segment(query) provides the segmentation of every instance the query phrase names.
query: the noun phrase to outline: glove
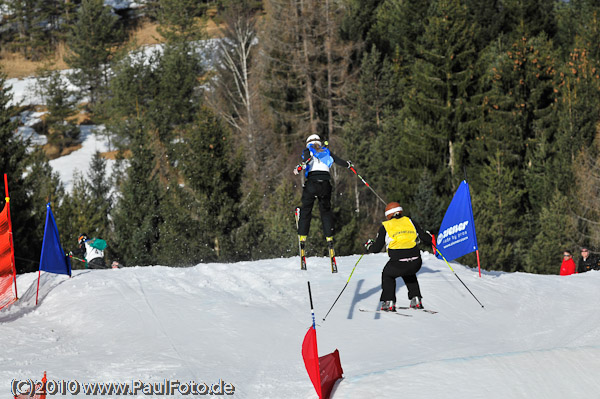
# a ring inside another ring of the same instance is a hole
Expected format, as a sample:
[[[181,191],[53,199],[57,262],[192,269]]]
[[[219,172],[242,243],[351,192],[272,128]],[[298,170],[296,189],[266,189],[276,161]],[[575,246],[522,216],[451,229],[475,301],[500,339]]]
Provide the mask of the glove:
[[[298,175],[303,168],[302,165],[297,165],[294,170],[293,173],[296,175]]]
[[[369,239],[365,242],[364,247],[365,247],[368,252],[373,245],[375,241],[373,239]]]
[[[349,169],[353,168],[354,165],[353,165],[352,161],[348,160],[347,163],[348,166],[346,167]]]

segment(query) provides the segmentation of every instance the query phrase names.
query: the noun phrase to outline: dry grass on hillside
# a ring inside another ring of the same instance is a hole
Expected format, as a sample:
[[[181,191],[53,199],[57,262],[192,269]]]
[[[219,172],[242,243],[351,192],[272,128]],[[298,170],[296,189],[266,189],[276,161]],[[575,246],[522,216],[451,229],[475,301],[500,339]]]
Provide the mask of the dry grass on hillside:
[[[61,44],[52,59],[36,62],[25,59],[20,53],[10,53],[4,49],[0,49],[0,66],[8,78],[20,78],[35,75],[37,70],[41,68],[46,68],[52,70],[58,70],[67,69],[68,65],[64,61],[64,57],[66,53],[65,45]],[[139,46],[158,44],[164,41],[164,40],[157,30],[158,25],[156,23],[145,21],[129,36],[129,43],[135,43]],[[219,26],[210,18],[206,24],[206,32],[209,37],[218,37],[222,35]]]
[[[41,68],[46,68],[52,70],[60,70],[69,68],[63,59],[67,49],[65,47],[62,43],[58,48],[53,57],[49,59],[37,62],[31,61],[26,59],[19,53],[11,53],[2,48],[0,51],[0,65],[8,78],[20,78],[28,76],[35,75],[37,70]]]
[[[158,44],[164,41],[162,37],[157,31],[158,24],[147,21],[145,21],[130,35],[129,40],[130,43],[135,43],[140,46]]]

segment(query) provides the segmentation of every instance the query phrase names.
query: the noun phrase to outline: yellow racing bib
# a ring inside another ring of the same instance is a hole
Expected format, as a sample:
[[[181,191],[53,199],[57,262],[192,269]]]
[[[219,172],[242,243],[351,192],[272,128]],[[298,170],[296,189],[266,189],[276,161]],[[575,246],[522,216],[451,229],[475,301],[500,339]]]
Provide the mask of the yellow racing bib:
[[[410,249],[416,246],[418,234],[412,222],[408,217],[405,216],[400,218],[394,218],[384,222],[383,225],[387,233],[386,242],[388,246],[388,249]]]

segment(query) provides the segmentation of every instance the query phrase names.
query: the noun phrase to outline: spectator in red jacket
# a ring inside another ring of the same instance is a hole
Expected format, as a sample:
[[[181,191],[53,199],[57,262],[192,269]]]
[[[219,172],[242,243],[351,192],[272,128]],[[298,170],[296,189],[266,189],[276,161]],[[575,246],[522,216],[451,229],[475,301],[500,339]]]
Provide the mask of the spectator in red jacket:
[[[563,253],[563,258],[560,270],[560,275],[568,275],[575,274],[576,272],[576,266],[574,261],[573,260],[572,255],[570,251],[565,250]]]

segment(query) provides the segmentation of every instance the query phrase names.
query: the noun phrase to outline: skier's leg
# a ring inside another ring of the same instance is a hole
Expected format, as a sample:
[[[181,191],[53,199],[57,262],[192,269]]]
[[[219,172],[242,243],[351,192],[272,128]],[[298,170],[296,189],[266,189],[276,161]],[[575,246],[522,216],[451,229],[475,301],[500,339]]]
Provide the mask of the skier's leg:
[[[104,259],[100,257],[97,257],[88,262],[88,267],[91,269],[103,269],[107,268],[104,262]]]
[[[422,298],[421,291],[420,293],[420,288],[416,275],[408,275],[406,276],[402,276],[403,279],[407,287],[408,291],[408,299],[412,299],[413,297],[417,297]]]
[[[314,192],[314,182],[306,181],[305,185],[303,189],[301,200],[300,212],[298,226],[298,236],[307,236],[309,232],[312,210],[316,196]]]
[[[380,297],[380,301],[396,301],[396,279],[399,275],[397,264],[399,262],[392,261],[390,260],[383,269],[381,278],[382,280],[382,292]]]
[[[403,279],[408,290],[408,298],[409,300],[415,297],[422,297],[421,293],[420,288],[416,274],[420,270],[422,263],[422,259],[418,258],[409,262],[399,262],[405,264],[402,267],[401,276]]]
[[[319,209],[322,222],[323,230],[325,237],[333,237],[334,231],[334,222],[333,213],[331,209],[331,197],[332,187],[330,181],[323,181],[320,186],[320,191],[318,196],[319,202]]]

